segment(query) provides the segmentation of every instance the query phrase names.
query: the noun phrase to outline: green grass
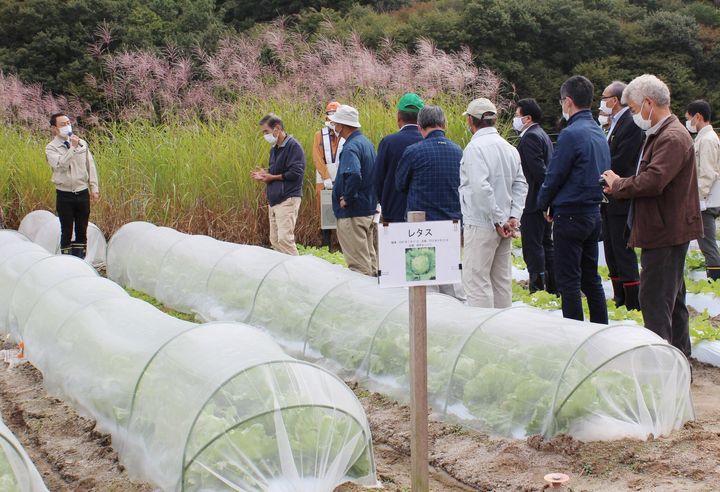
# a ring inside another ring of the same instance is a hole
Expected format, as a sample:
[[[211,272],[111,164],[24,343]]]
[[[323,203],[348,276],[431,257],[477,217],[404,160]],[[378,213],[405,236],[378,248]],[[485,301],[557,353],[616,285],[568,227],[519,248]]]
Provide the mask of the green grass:
[[[79,133],[88,140],[97,162],[100,177],[101,199],[90,217],[108,236],[128,221],[144,220],[194,233],[211,235],[220,239],[256,244],[266,244],[268,235],[264,194],[265,186],[250,179],[249,172],[257,165],[266,166],[270,147],[262,138],[256,122],[270,110],[282,117],[287,129],[304,147],[308,161],[304,187],[304,198],[296,231],[297,241],[304,244],[317,245],[320,241],[319,221],[314,204],[314,171],[311,146],[314,134],[322,125],[324,116],[320,107],[293,102],[246,99],[238,102],[235,111],[220,122],[178,121],[157,125],[146,122],[113,125]],[[54,189],[50,181],[51,172],[45,161],[44,149],[50,134],[34,134],[26,130],[5,126],[0,129],[0,142],[7,165],[0,174],[0,193],[1,205],[10,226],[15,228],[24,215],[37,208],[54,209]],[[363,132],[377,145],[382,137],[397,130],[395,110],[377,99],[365,98],[352,102],[358,107]],[[469,138],[462,115],[467,101],[456,99],[433,100],[445,109],[449,122],[448,135],[464,147]]]
[[[153,297],[149,295],[131,288],[125,288],[129,295],[135,298],[139,299],[148,303],[165,313],[176,318],[186,321],[190,321],[192,322],[196,321],[194,314],[182,313],[167,307]]]

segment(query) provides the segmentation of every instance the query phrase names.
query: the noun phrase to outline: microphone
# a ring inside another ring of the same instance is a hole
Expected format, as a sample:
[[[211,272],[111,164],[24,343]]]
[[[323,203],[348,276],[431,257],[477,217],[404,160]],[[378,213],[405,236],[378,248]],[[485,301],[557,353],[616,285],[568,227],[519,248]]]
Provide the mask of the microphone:
[[[84,146],[80,140],[78,143],[78,147],[83,148],[81,147],[85,147]],[[70,137],[74,134],[72,131],[68,133],[68,140],[69,138]]]

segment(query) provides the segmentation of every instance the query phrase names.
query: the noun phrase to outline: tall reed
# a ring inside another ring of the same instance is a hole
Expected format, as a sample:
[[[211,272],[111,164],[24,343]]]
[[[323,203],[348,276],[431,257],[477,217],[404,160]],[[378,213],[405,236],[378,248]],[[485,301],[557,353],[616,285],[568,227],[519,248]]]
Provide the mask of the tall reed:
[[[0,126],[0,143],[5,163],[0,174],[0,208],[9,226],[17,226],[23,215],[37,208],[54,209],[54,193],[43,149],[50,137],[46,120],[50,112],[61,110],[81,119],[75,129],[88,141],[98,164],[102,198],[90,216],[108,235],[127,221],[146,220],[184,230],[239,242],[266,243],[268,226],[264,186],[249,179],[250,169],[267,163],[269,147],[261,137],[257,123],[266,112],[276,112],[305,149],[308,164],[304,186],[304,198],[296,231],[298,241],[308,245],[318,244],[320,236],[315,204],[312,144],[314,133],[323,125],[325,104],[332,98],[358,107],[363,131],[377,146],[382,137],[397,130],[394,104],[403,92],[414,91],[446,109],[449,121],[449,136],[463,145],[469,137],[461,114],[470,98],[484,96],[504,105],[500,92],[502,81],[491,71],[474,65],[469,49],[447,54],[425,39],[418,39],[414,52],[395,47],[388,41],[378,51],[364,47],[356,35],[344,40],[321,38],[311,42],[277,22],[261,27],[253,34],[224,38],[215,53],[196,52],[192,57],[169,48],[161,54],[145,51],[109,52],[113,34],[103,25],[97,32],[97,43],[89,49],[103,68],[102,73],[87,75],[87,82],[101,100],[104,112],[94,113],[82,102],[44,94],[40,85],[24,86],[16,77],[0,75],[0,119],[14,126]]]
[[[261,137],[257,121],[270,110],[281,116],[289,133],[298,139],[305,150],[307,162],[303,201],[296,231],[298,242],[314,246],[320,241],[319,224],[314,201],[314,168],[312,164],[311,149],[314,134],[323,124],[324,114],[320,104],[282,100],[262,101],[247,97],[235,105],[233,111],[222,120],[208,121],[173,119],[159,125],[140,120],[133,123],[117,123],[94,129],[81,136],[87,139],[96,159],[100,176],[101,200],[92,211],[91,219],[109,234],[128,221],[145,220],[194,233],[208,234],[218,238],[239,242],[263,244],[268,240],[268,226],[264,186],[250,179],[249,172],[257,165],[267,166],[269,146]],[[0,128],[0,146],[4,148],[9,172],[0,172],[0,199],[9,226],[16,227],[25,214],[37,208],[54,209],[54,192],[43,149],[51,136],[14,127]],[[376,98],[364,97],[348,102],[359,109],[363,132],[377,145],[382,137],[397,130],[394,108]],[[433,100],[445,109],[449,122],[448,136],[462,145],[469,139],[462,114],[468,101],[457,98],[446,97]]]

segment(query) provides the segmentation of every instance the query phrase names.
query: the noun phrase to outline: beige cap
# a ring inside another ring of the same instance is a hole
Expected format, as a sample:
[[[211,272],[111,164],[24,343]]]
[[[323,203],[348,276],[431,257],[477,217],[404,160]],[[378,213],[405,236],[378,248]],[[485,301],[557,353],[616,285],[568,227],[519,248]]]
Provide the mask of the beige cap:
[[[489,99],[485,98],[479,98],[470,102],[466,110],[463,114],[463,116],[470,115],[478,119],[482,118],[484,114],[489,113],[496,115],[497,111],[496,107]]]
[[[355,128],[360,128],[359,117],[358,111],[353,107],[346,105],[340,105],[337,109],[334,114],[327,116],[330,121]]]

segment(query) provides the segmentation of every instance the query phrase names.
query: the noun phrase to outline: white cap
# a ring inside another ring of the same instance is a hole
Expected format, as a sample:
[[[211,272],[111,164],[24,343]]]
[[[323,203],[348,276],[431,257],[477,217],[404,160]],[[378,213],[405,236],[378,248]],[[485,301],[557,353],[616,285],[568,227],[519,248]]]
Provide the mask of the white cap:
[[[346,105],[340,105],[334,113],[328,117],[330,121],[344,125],[356,128],[360,128],[359,117],[358,111],[353,107]]]
[[[488,113],[497,114],[497,110],[495,105],[487,98],[479,98],[470,102],[466,110],[463,114],[463,116],[470,115],[478,119],[482,118],[484,114]]]

